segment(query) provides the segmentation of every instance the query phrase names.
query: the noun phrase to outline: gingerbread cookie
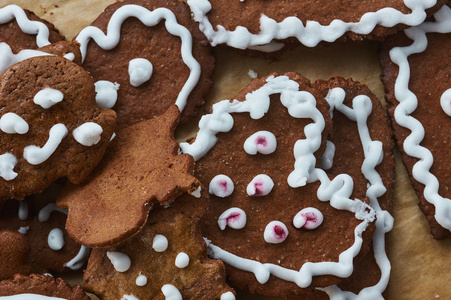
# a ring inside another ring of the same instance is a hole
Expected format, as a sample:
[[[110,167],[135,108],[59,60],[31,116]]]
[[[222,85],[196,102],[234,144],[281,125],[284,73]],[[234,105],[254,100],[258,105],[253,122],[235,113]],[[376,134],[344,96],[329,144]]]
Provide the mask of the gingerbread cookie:
[[[17,231],[0,230],[0,255],[1,259],[0,270],[0,280],[11,278],[16,273],[28,274],[32,272],[33,268],[30,264],[27,263],[27,260],[30,249],[27,239],[22,234]]]
[[[194,161],[190,155],[179,155],[179,146],[173,136],[180,114],[178,109],[174,104],[161,116],[134,125],[119,131],[113,140],[102,161],[87,181],[80,185],[69,185],[63,192],[57,202],[59,207],[69,208],[69,214],[66,227],[70,236],[80,243],[92,247],[102,247],[116,244],[137,233],[145,224],[150,210],[155,203],[168,204],[176,197],[185,192],[192,192],[196,190],[199,183],[193,176]]]
[[[195,175],[208,185],[211,196],[209,211],[202,225],[203,233],[209,241],[209,256],[224,260],[230,281],[235,287],[248,288],[251,292],[278,297],[300,296],[312,299],[326,298],[325,292],[335,297],[344,293],[336,286],[353,273],[353,269],[370,251],[373,231],[378,240],[378,252],[384,275],[379,284],[364,291],[374,297],[380,297],[387,284],[386,277],[390,267],[384,249],[384,235],[391,227],[392,219],[386,209],[391,205],[387,202],[382,210],[377,201],[387,190],[384,184],[392,185],[394,163],[391,148],[389,128],[380,104],[369,90],[356,83],[338,78],[334,80],[312,84],[297,73],[289,73],[281,76],[274,74],[254,81],[237,95],[233,101],[224,100],[214,105],[212,114],[203,116],[199,124],[199,132],[193,144],[181,143],[182,151],[193,155],[197,159]],[[324,100],[324,88],[328,93]]]
[[[448,132],[451,125],[451,91],[449,81],[449,74],[451,70],[449,63],[451,40],[451,9],[447,5],[434,15],[435,21],[427,22],[417,27],[408,29],[385,42],[381,56],[381,65],[383,69],[382,79],[386,89],[386,98],[390,105],[389,110],[396,140],[402,153],[402,158],[411,179],[412,184],[420,201],[420,208],[426,216],[431,228],[432,235],[437,239],[451,238],[451,195],[449,191],[451,187],[451,165],[447,156],[451,139]]]
[[[199,27],[209,40],[212,45],[224,44],[239,49],[251,49],[267,52],[278,51],[285,45],[279,41],[289,38],[295,38],[305,45],[311,47],[316,46],[320,41],[333,42],[344,35],[354,40],[360,40],[364,37],[378,39],[393,33],[407,25],[412,26],[418,25],[425,20],[427,11],[437,10],[447,0],[421,1],[391,0],[385,1],[370,1],[363,3],[359,1],[349,0],[336,2],[330,1],[293,1],[257,0],[253,1],[243,0],[224,1],[218,0],[188,0],[194,19],[199,23]]]
[[[93,249],[87,269],[84,274],[84,280],[83,287],[103,299],[166,299],[223,299],[235,299],[233,290],[225,284],[225,266],[218,260],[207,259],[207,247],[200,231],[199,218],[204,215],[208,197],[208,191],[203,187],[200,195],[183,195],[179,197],[168,207],[158,207],[151,211],[148,221],[140,233],[119,246],[105,249]]]
[[[52,24],[36,16],[33,12],[23,9],[16,5],[10,5],[0,9],[0,43],[14,44],[15,53],[22,49],[34,49],[45,46],[65,39]]]
[[[97,100],[100,106],[114,109],[118,115],[118,129],[143,121],[162,114],[175,102],[182,112],[181,123],[195,117],[198,107],[205,103],[203,99],[212,84],[211,78],[215,63],[208,43],[197,28],[197,24],[191,20],[189,9],[181,1],[159,0],[148,0],[142,1],[128,0],[110,5],[91,26],[81,31],[76,40],[80,42],[84,61],[83,65],[92,75],[96,81]]]
[[[0,114],[0,199],[22,199],[27,195],[40,192],[56,179],[66,176],[73,184],[83,181],[100,160],[114,131],[115,121],[115,113],[111,110],[97,108],[95,101],[94,83],[91,76],[81,67],[67,59],[36,50],[24,50],[14,55],[9,45],[2,43],[0,47],[2,58],[0,62],[1,70],[5,69],[0,77],[0,102],[2,108]],[[68,53],[69,58],[75,59],[76,54]]]
[[[5,297],[5,299],[37,300],[58,300],[62,299],[73,300],[89,300],[89,298],[79,285],[73,287],[71,286],[61,278],[54,278],[50,276],[35,274],[27,276],[16,274],[13,280],[8,280],[0,281],[0,297]],[[13,297],[6,297],[8,296],[15,296]]]
[[[18,201],[14,200],[9,200],[4,206],[0,212],[0,230],[14,231],[20,233],[23,237],[19,249],[27,249],[17,252],[21,254],[22,259],[17,259],[16,263],[20,262],[20,266],[26,266],[25,270],[20,268],[15,269],[16,273],[27,274],[34,272],[39,273],[50,272],[60,272],[73,270],[77,270],[83,267],[89,256],[89,249],[84,246],[79,245],[69,238],[65,229],[67,211],[57,208],[55,204],[50,202],[38,210],[29,200]],[[13,274],[0,272],[0,279],[10,278]]]

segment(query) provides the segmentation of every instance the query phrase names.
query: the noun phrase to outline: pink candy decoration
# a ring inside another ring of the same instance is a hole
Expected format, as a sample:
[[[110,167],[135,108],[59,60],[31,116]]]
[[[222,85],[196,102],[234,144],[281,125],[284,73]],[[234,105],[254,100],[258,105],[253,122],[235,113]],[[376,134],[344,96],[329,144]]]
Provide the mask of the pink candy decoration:
[[[250,136],[244,143],[244,149],[249,155],[254,155],[258,152],[262,154],[271,154],[276,150],[277,144],[276,138],[272,132],[266,131],[259,131]]]
[[[276,244],[282,243],[287,238],[288,234],[288,230],[286,226],[282,222],[278,221],[271,221],[266,227],[264,233],[264,238],[267,243]]]
[[[247,221],[247,217],[245,212],[242,209],[235,207],[229,209],[222,213],[218,219],[218,226],[219,226],[221,230],[224,230],[228,225],[230,228],[237,229],[241,229],[245,227]]]
[[[272,190],[274,186],[274,183],[270,177],[264,174],[260,174],[260,175],[255,176],[253,180],[248,184],[247,189],[247,194],[250,196],[264,196],[269,194]]]
[[[234,185],[232,181],[228,176],[220,174],[220,175],[215,176],[211,181],[209,187],[209,193],[217,196],[223,198],[229,196],[233,193],[234,187]]]
[[[308,207],[303,209],[297,213],[293,219],[293,225],[297,228],[303,228],[308,229],[310,230],[315,229],[321,225],[322,223],[324,218],[322,213],[317,209],[312,207]]]

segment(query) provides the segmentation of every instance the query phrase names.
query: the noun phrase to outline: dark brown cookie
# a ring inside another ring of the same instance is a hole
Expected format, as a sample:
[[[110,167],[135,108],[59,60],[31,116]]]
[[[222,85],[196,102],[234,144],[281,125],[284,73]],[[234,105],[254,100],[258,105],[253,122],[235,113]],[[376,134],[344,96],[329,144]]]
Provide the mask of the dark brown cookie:
[[[388,110],[391,117],[394,134],[402,154],[402,158],[410,177],[413,186],[420,201],[419,206],[426,216],[431,228],[432,235],[437,239],[451,238],[451,165],[447,156],[451,142],[449,131],[451,127],[451,94],[449,76],[451,69],[449,63],[451,40],[451,31],[443,26],[444,22],[449,22],[451,18],[451,9],[446,5],[436,15],[436,21],[427,22],[415,29],[409,30],[394,36],[384,43],[380,58],[383,71],[382,80],[386,89],[386,98],[389,104]]]
[[[167,204],[180,194],[196,190],[199,183],[193,176],[194,161],[190,155],[179,155],[179,146],[173,136],[180,114],[178,108],[173,104],[165,114],[129,127],[118,132],[102,161],[87,181],[80,185],[69,185],[63,192],[57,202],[58,206],[70,209],[66,227],[70,236],[83,245],[95,247],[111,246],[119,243],[138,232],[145,224],[150,210],[154,203]]]
[[[17,52],[22,49],[36,49],[56,42],[65,40],[64,36],[60,35],[59,31],[54,26],[54,25],[38,17],[32,12],[27,10],[23,10],[16,5],[12,5],[0,8],[0,16],[2,16],[0,23],[0,43],[3,42],[14,45],[13,50]],[[36,32],[33,34],[29,32]]]
[[[84,274],[84,288],[104,299],[119,299],[125,295],[132,295],[139,299],[165,299],[165,297],[180,295],[185,299],[203,299],[207,300],[220,299],[235,299],[233,290],[225,284],[225,269],[223,264],[218,260],[207,259],[207,247],[200,231],[199,218],[204,215],[207,204],[208,192],[203,187],[201,199],[187,194],[178,197],[168,208],[158,207],[151,211],[147,223],[139,234],[119,246],[106,249],[93,249],[87,269]]]
[[[183,123],[193,118],[212,84],[211,78],[214,69],[215,61],[207,41],[197,28],[197,24],[191,19],[189,10],[182,1],[156,0],[146,0],[142,1],[128,0],[112,4],[91,24],[99,29],[86,28],[76,38],[82,45],[82,50],[87,49],[84,55],[84,66],[96,80],[104,83],[98,87],[101,106],[112,108],[118,113],[118,128],[120,129],[162,114],[175,102],[183,110],[181,121]],[[117,101],[109,96],[100,95],[102,88],[117,94]],[[110,31],[105,39],[104,33],[110,25]],[[131,7],[132,3],[141,7]],[[110,85],[105,85],[105,81],[109,81]],[[132,16],[139,16],[140,20]]]
[[[391,190],[394,163],[391,148],[392,144],[387,120],[379,102],[367,88],[353,82],[338,78],[330,81],[313,84],[298,74],[289,73],[284,76],[274,75],[255,80],[238,94],[233,102],[223,101],[214,105],[212,114],[204,116],[199,124],[200,130],[194,144],[181,144],[183,152],[193,154],[197,160],[195,175],[208,186],[211,194],[210,209],[202,225],[204,235],[211,240],[209,255],[225,261],[230,281],[234,285],[260,294],[281,297],[298,295],[318,299],[327,296],[314,287],[325,287],[342,282],[341,278],[350,276],[354,265],[369,252],[375,226],[371,224],[379,207],[369,208],[369,202],[375,202],[385,191],[384,184]],[[347,274],[336,263],[340,254],[342,261],[358,243],[358,250],[351,257]],[[381,215],[382,237],[391,220],[384,211]],[[321,93],[330,92],[326,98],[333,109],[333,130],[329,113],[329,106]],[[383,209],[390,208],[392,198],[388,196]],[[383,156],[388,162],[374,170]],[[384,182],[373,175],[383,171]],[[338,194],[347,196],[337,198]]]
[[[0,280],[11,278],[14,274],[19,273],[27,274],[32,273],[33,267],[27,263],[27,259],[29,255],[30,250],[30,246],[27,240],[27,238],[20,233],[16,231],[0,230],[0,255],[1,259],[0,268]]]
[[[62,57],[47,55],[23,60],[6,69],[0,77],[1,128],[0,135],[1,170],[0,189],[0,199],[14,198],[21,199],[27,195],[40,192],[58,178],[67,176],[71,182],[76,183],[83,181],[100,160],[114,131],[115,121],[115,114],[112,110],[100,109],[95,102],[94,83],[91,76],[78,65]],[[36,52],[27,52],[32,57]],[[18,59],[11,52],[11,57]]]
[[[42,295],[52,297],[56,297],[60,299],[75,300],[88,300],[90,299],[78,284],[73,287],[71,286],[61,278],[54,278],[50,276],[35,274],[27,276],[16,274],[13,280],[5,280],[0,282],[0,296],[22,295],[20,299],[28,300],[37,299],[38,295]],[[24,295],[29,294],[31,295]]]
[[[259,49],[265,52],[278,51],[283,45],[284,40],[288,38],[296,38],[303,44],[310,47],[315,46],[322,41],[332,42],[343,36],[356,40],[360,40],[364,38],[379,39],[395,32],[400,29],[405,28],[407,24],[411,26],[419,25],[426,17],[425,10],[431,14],[448,1],[444,0],[433,1],[426,5],[423,1],[408,2],[401,0],[369,1],[364,2],[352,0],[332,1],[318,1],[314,0],[300,1],[287,1],[265,0],[243,1],[199,0],[187,0],[196,21],[213,46],[224,44],[241,49]]]

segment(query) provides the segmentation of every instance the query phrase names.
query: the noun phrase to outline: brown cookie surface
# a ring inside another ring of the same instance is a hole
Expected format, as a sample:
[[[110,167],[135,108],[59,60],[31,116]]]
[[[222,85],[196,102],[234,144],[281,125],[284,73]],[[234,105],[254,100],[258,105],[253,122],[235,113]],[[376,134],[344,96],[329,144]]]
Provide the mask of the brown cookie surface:
[[[413,41],[401,33],[385,42],[380,57],[381,64],[383,71],[382,80],[386,89],[386,98],[390,106],[388,111],[392,119],[393,132],[402,154],[402,158],[410,177],[413,186],[419,199],[419,205],[430,225],[432,235],[437,239],[451,238],[451,195],[449,191],[451,187],[451,166],[448,162],[447,155],[451,141],[448,131],[451,127],[450,88],[449,74],[451,70],[449,64],[451,37],[451,33],[437,33],[440,23],[451,19],[451,13],[449,7],[444,7],[441,11],[442,20],[435,23],[431,22],[419,27],[417,35]],[[395,50],[390,57],[390,50],[396,47],[402,47]],[[409,47],[418,53],[410,54]],[[404,63],[402,69],[397,65]],[[395,83],[398,78],[400,83]],[[397,92],[394,91],[397,84]]]
[[[193,176],[194,160],[188,155],[178,155],[179,147],[173,137],[173,133],[180,117],[180,112],[174,104],[162,115],[119,131],[113,140],[102,161],[87,181],[80,185],[69,185],[63,192],[57,202],[59,207],[69,208],[69,214],[66,227],[71,237],[82,244],[96,247],[114,245],[137,233],[144,226],[150,210],[155,203],[167,204],[184,192],[192,192],[198,187],[198,181]]]
[[[1,259],[0,270],[0,280],[12,278],[14,274],[19,273],[27,274],[32,273],[33,267],[27,263],[27,258],[29,254],[30,250],[30,246],[27,240],[27,238],[17,231],[1,230],[0,233],[0,255]]]
[[[36,274],[32,274],[28,276],[18,274],[11,280],[0,281],[0,296],[5,296],[20,295],[25,299],[34,299],[33,295],[41,295],[60,298],[70,300],[89,300],[89,298],[79,285],[73,287],[71,286],[61,278],[55,278],[48,276]],[[22,295],[23,294],[32,294],[30,295]]]
[[[94,84],[90,75],[78,65],[62,57],[48,55],[26,59],[6,69],[0,77],[1,129],[0,134],[1,140],[2,166],[0,184],[0,199],[10,198],[21,199],[27,195],[40,192],[56,179],[67,176],[71,182],[76,183],[83,181],[100,160],[108,144],[115,125],[115,115],[114,111],[97,108],[95,101]]]
[[[119,299],[125,295],[132,295],[139,299],[165,299],[170,296],[176,296],[178,292],[185,299],[220,299],[223,294],[230,297],[234,295],[233,290],[225,284],[225,266],[218,260],[207,259],[207,248],[200,231],[199,220],[204,214],[207,203],[208,192],[203,190],[201,199],[187,194],[178,197],[168,208],[158,207],[151,211],[148,221],[139,234],[119,246],[105,249],[94,249],[87,268],[84,274],[84,288],[104,299]],[[125,271],[119,269],[121,256],[130,259],[130,267]]]
[[[117,101],[108,101],[108,104],[102,104],[114,109],[118,115],[118,128],[120,129],[162,114],[173,104],[177,103],[183,110],[181,121],[183,123],[195,117],[199,106],[203,105],[205,96],[212,84],[211,77],[214,69],[215,61],[208,43],[198,29],[196,23],[191,20],[189,9],[181,1],[155,0],[136,1],[128,0],[111,5],[91,24],[109,35],[100,42],[101,33],[92,34],[86,30],[82,31],[76,39],[87,49],[83,65],[92,75],[96,81],[108,81],[115,84],[117,91]],[[137,79],[140,72],[147,73],[148,77]],[[121,38],[111,47],[116,34]],[[131,4],[140,6],[132,9]],[[106,33],[108,24],[111,32]],[[140,16],[140,20],[132,16]],[[127,16],[122,18],[117,15]]]

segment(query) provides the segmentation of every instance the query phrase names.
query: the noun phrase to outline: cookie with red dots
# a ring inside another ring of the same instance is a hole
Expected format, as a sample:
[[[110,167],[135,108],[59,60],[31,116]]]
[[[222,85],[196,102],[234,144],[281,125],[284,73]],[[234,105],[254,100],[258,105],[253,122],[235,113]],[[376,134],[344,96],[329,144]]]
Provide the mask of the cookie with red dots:
[[[98,108],[95,101],[95,89],[92,77],[81,67],[68,59],[76,60],[77,55],[73,53],[77,51],[74,44],[65,45],[61,44],[53,48],[50,46],[42,50],[24,50],[14,54],[9,45],[2,43],[0,47],[2,58],[0,81],[0,102],[2,108],[0,114],[0,199],[23,199],[25,196],[40,192],[58,178],[67,177],[72,183],[79,183],[84,180],[101,159],[115,128],[115,113],[111,110]],[[49,53],[63,53],[67,50],[65,57],[57,56]]]
[[[117,244],[136,234],[145,225],[149,212],[154,205],[166,205],[185,192],[194,192],[200,183],[193,175],[194,159],[189,155],[179,153],[179,146],[174,137],[174,132],[180,117],[180,111],[174,104],[164,114],[146,121],[131,126],[118,131],[100,164],[84,183],[77,185],[68,185],[57,200],[58,207],[69,208],[69,213],[66,226],[69,235],[78,242],[89,247],[103,247]]]
[[[199,131],[194,143],[181,143],[182,151],[193,155],[196,159],[195,175],[203,182],[209,185],[210,199],[209,210],[202,223],[203,234],[209,241],[209,256],[225,261],[229,280],[234,287],[249,289],[253,293],[278,297],[300,296],[315,299],[327,297],[326,293],[337,295],[343,293],[337,285],[350,276],[363,258],[370,252],[373,234],[383,245],[385,233],[390,227],[392,219],[388,212],[391,195],[383,196],[386,192],[390,193],[393,180],[394,159],[390,152],[392,146],[387,118],[377,98],[365,87],[350,80],[335,78],[330,81],[313,83],[296,73],[288,73],[284,75],[273,74],[260,79],[255,79],[231,101],[225,100],[214,104],[211,114],[203,116],[199,124]],[[367,292],[380,297],[387,283],[383,282]],[[389,197],[382,209],[378,203],[378,197]],[[387,258],[382,244],[380,259]],[[388,259],[382,267],[386,273]]]
[[[200,230],[199,218],[203,216],[207,206],[208,192],[204,187],[194,195],[185,194],[180,196],[168,207],[158,207],[151,211],[147,223],[141,231],[135,236],[119,246],[109,248],[93,249],[88,265],[84,275],[83,287],[103,299],[136,299],[131,296],[141,299],[180,299],[235,299],[234,292],[225,282],[225,269],[222,261],[207,259],[207,247]]]
[[[413,187],[419,199],[419,206],[425,215],[430,226],[432,235],[437,239],[451,238],[451,165],[447,156],[451,139],[449,132],[451,125],[451,86],[449,80],[449,74],[451,70],[449,63],[451,39],[451,31],[447,25],[451,20],[451,10],[450,6],[445,6],[433,17],[436,19],[396,35],[384,42],[380,57],[380,61],[383,72],[381,77],[386,90],[386,99],[389,105],[388,110],[392,120],[393,131]]]
[[[415,26],[420,24],[430,15],[448,1],[444,0],[426,2],[422,1],[389,0],[360,2],[353,0],[348,0],[319,2],[315,0],[293,1],[259,0],[252,1],[242,0],[225,1],[217,0],[188,0],[187,2],[199,27],[213,46],[223,44],[240,49],[259,50],[265,52],[277,51],[283,48],[285,43],[299,42],[308,47],[313,47],[322,41],[333,42],[342,37],[349,38],[353,40],[361,40],[365,38],[380,39],[408,26]]]
[[[190,12],[184,1],[156,0],[127,0],[112,4],[88,27],[82,30],[76,38],[81,45],[85,69],[89,71],[96,80],[97,100],[102,107],[113,108],[118,114],[118,129],[126,127],[162,114],[175,102],[182,111],[181,122],[184,123],[196,116],[198,108],[204,103],[203,99],[211,86],[215,61],[207,41],[191,18]]]
[[[13,279],[0,281],[0,297],[15,296],[14,299],[29,300],[61,299],[74,300],[88,300],[90,299],[83,290],[80,285],[72,286],[62,279],[38,274],[32,274],[27,276],[16,274]]]

